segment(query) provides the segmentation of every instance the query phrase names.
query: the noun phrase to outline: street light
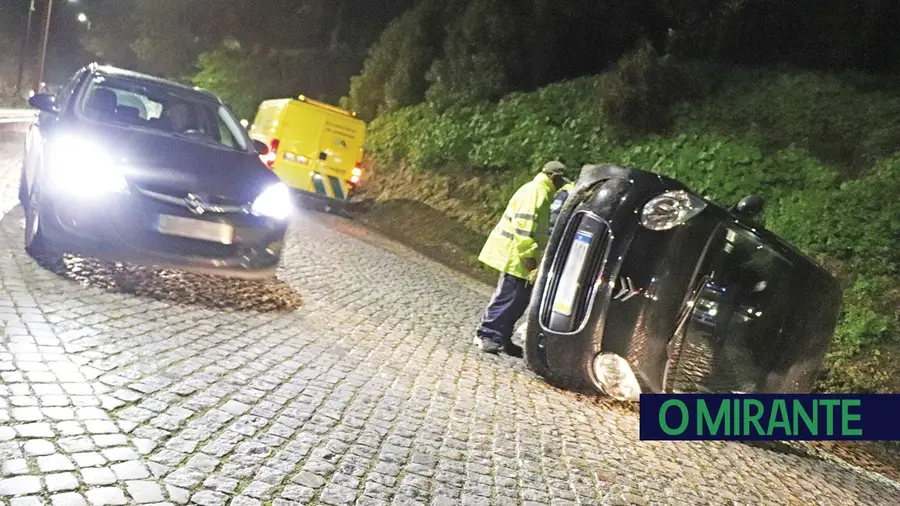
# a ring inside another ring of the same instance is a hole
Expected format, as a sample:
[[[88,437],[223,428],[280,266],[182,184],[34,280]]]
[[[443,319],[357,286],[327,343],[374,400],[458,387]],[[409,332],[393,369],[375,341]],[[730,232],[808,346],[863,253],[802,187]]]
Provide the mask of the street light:
[[[44,13],[44,25],[42,31],[41,42],[39,56],[39,61],[37,74],[35,77],[35,84],[34,89],[36,93],[40,93],[42,90],[42,85],[45,67],[50,24],[53,4],[53,0],[44,0],[45,4]]]
[[[91,28],[91,22],[89,18],[84,12],[78,14],[77,19],[80,23],[86,24],[88,32]],[[74,2],[76,0],[69,0],[70,2]]]
[[[48,41],[50,22],[52,12],[53,0],[43,0],[44,4],[43,17],[43,24],[40,42],[39,57],[35,79],[31,93],[40,92],[42,88],[44,71]],[[29,8],[27,22],[26,32],[20,57],[20,65],[19,76],[17,84],[17,91],[21,91],[21,82],[23,77],[25,56],[31,32],[32,14],[35,10],[36,0],[29,0]],[[80,13],[78,17],[79,21],[87,24],[88,31],[90,29],[90,21],[84,13]],[[67,3],[72,4],[78,3],[78,0],[67,0]]]

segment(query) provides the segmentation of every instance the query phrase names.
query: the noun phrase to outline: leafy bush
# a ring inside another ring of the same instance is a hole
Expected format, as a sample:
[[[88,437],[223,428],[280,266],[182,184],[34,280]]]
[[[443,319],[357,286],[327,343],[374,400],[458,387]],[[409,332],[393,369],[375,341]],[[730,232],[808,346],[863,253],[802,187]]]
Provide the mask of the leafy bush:
[[[425,104],[402,109],[392,114],[378,118],[369,125],[366,141],[368,156],[378,161],[380,165],[387,167],[398,164],[410,153],[413,145],[412,141],[419,126],[433,122],[437,116],[436,112]]]
[[[897,379],[896,360],[900,358],[900,317],[897,279],[885,276],[863,276],[858,277],[845,293],[843,309],[840,323],[835,334],[831,349],[826,359],[828,374],[822,386],[830,390],[882,393],[896,391]]]
[[[710,91],[713,82],[712,75],[704,75],[705,66],[680,64],[668,57],[660,56],[651,44],[643,43],[638,49],[620,59],[610,79],[606,93],[601,103],[602,109],[608,123],[621,136],[630,136],[662,131],[668,125],[670,108],[673,104],[691,98],[696,98]]]
[[[771,226],[788,237],[800,247],[838,259],[852,262],[857,272],[888,275],[900,275],[900,223],[897,218],[900,214],[900,202],[897,198],[897,189],[900,185],[900,155],[880,161],[871,172],[859,179],[845,182],[827,191],[811,189],[796,193],[785,199],[773,213]]]
[[[445,39],[442,57],[433,63],[426,77],[431,84],[426,94],[427,100],[440,107],[444,107],[457,103],[467,103],[498,99],[510,90],[510,68],[519,60],[519,24],[509,0],[471,0],[453,24]]]
[[[701,102],[674,106],[676,120],[673,129],[685,133],[715,132],[747,139],[766,148],[803,147],[819,158],[840,168],[842,172],[854,175],[897,149],[900,133],[893,120],[900,114],[900,95],[886,88],[891,81],[852,73],[837,75],[790,69],[776,71],[757,69],[733,69],[728,74],[712,96]]]
[[[845,295],[842,323],[835,335],[835,341],[843,352],[852,356],[877,344],[895,340],[898,336],[898,313],[896,308],[892,308],[891,291],[896,288],[894,279],[883,276],[859,276]]]
[[[254,56],[246,51],[224,48],[219,50],[200,54],[198,60],[198,72],[190,78],[191,83],[196,86],[216,92],[221,98],[233,108],[238,115],[251,121],[254,117],[259,103],[268,97],[268,88],[262,78],[267,71]]]
[[[390,23],[374,45],[370,48],[361,73],[351,78],[350,93],[341,102],[342,106],[355,110],[364,120],[372,120],[378,115],[421,102],[428,86],[425,75],[437,54],[444,31],[442,26],[445,18],[445,6],[437,0],[425,0]]]

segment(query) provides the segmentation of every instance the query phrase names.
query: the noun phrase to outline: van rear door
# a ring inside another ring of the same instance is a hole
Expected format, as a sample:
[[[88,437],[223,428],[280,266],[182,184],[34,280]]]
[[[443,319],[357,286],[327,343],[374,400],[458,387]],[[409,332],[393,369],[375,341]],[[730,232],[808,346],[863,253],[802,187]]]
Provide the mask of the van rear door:
[[[290,100],[286,108],[281,127],[281,137],[278,159],[275,164],[274,169],[277,175],[288,185],[299,190],[310,192],[315,192],[314,175],[317,169],[319,152],[319,141],[324,120],[321,113],[313,106],[300,100]]]
[[[362,153],[365,131],[364,122],[348,115],[330,111],[325,111],[323,127],[319,143],[320,154],[319,158],[321,171],[328,181],[328,187],[333,197],[342,200],[347,198],[349,183],[353,174],[353,170],[362,159]]]
[[[289,103],[283,122],[278,159],[274,167],[275,171],[284,182],[297,189],[344,201],[350,191],[348,185],[357,162],[361,162],[365,128],[364,123],[349,115],[318,104],[302,100],[293,100]]]

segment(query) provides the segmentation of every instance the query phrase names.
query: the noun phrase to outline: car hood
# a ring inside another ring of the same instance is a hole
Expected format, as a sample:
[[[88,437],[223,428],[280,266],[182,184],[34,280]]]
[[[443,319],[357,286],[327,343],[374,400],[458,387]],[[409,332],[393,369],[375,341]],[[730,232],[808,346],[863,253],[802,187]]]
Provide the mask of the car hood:
[[[268,186],[279,181],[278,177],[261,162],[256,153],[238,151],[205,143],[140,129],[92,123],[69,132],[83,136],[107,150],[121,167],[130,184],[153,190],[174,194],[194,193],[235,202],[250,202]]]

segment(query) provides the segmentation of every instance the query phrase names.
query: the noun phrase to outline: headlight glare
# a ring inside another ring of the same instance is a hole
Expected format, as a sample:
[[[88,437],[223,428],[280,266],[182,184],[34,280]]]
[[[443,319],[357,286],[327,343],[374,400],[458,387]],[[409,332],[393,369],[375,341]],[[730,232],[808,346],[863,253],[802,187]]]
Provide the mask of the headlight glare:
[[[293,205],[288,187],[283,183],[276,183],[265,189],[255,200],[252,205],[251,210],[254,214],[280,220],[285,220],[290,216],[293,211]]]
[[[641,214],[641,224],[648,229],[658,231],[669,230],[688,221],[705,209],[707,205],[705,201],[683,190],[666,192],[651,199],[643,208]]]
[[[109,152],[101,146],[86,139],[75,136],[68,136],[53,140],[50,163],[49,183],[58,190],[81,197],[95,197],[111,193],[128,192],[127,182],[119,167]]]

